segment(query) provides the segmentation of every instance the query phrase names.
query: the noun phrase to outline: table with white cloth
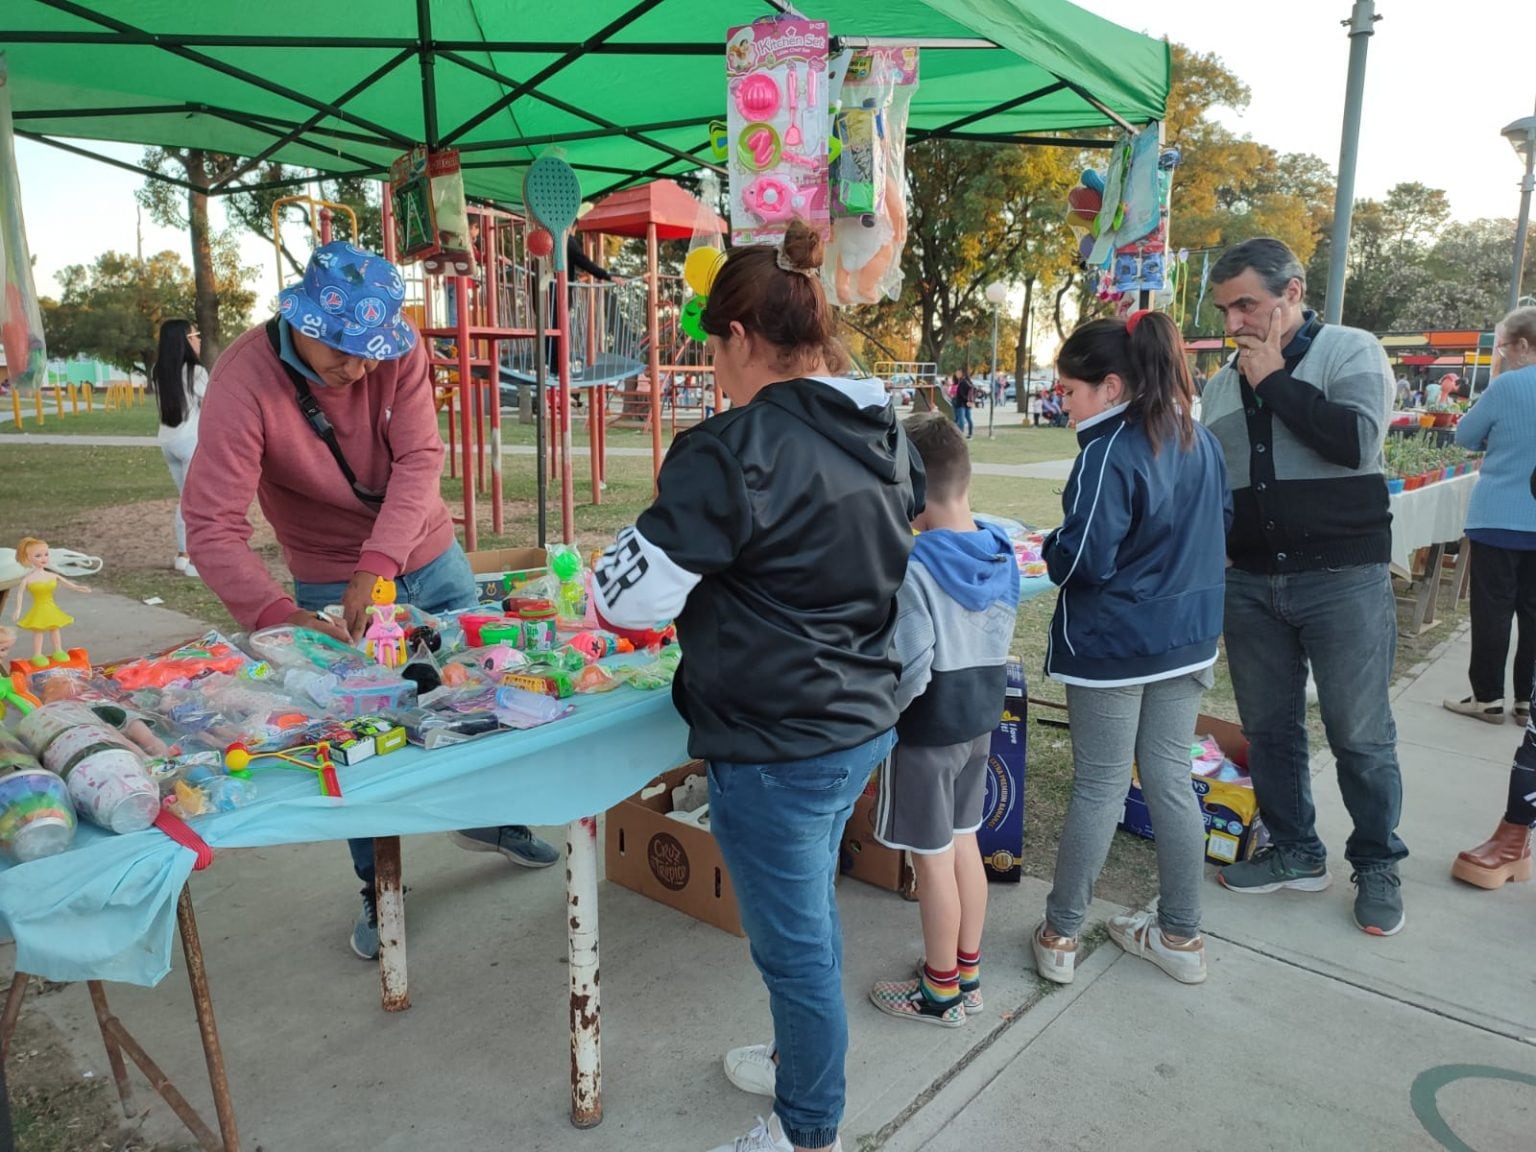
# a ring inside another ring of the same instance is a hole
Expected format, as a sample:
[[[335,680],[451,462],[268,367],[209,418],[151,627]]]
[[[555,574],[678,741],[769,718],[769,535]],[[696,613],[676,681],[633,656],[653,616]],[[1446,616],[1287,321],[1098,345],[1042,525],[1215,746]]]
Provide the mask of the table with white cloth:
[[[687,730],[666,691],[621,690],[573,698],[573,714],[543,727],[491,736],[427,752],[414,747],[338,768],[342,796],[322,796],[312,773],[257,769],[257,799],[245,807],[195,818],[189,825],[213,850],[373,837],[379,848],[380,969],[387,1008],[407,1008],[404,980],[404,925],[398,878],[399,836],[499,824],[568,824],[566,928],[571,964],[572,1121],[585,1128],[602,1118],[598,1016],[597,815],[686,759]],[[236,1152],[239,1144],[187,882],[199,855],[156,828],[119,836],[82,823],[72,847],[64,853],[0,869],[0,928],[16,942],[16,974],[0,1025],[0,1037],[7,1041],[26,990],[27,973],[53,981],[87,981],[120,1096],[127,1102],[126,1052],[202,1144],[212,1152]],[[216,1136],[107,1009],[103,981],[156,985],[170,972],[173,928],[181,934],[221,1132]],[[386,898],[386,873],[391,868],[394,899]]]
[[[1458,597],[1465,594],[1469,550],[1463,540],[1469,500],[1479,474],[1475,472],[1389,496],[1392,519],[1391,565],[1397,574],[1411,581],[1414,552],[1428,547],[1424,577],[1419,584],[1409,626],[1416,633],[1433,624],[1446,544],[1462,541],[1455,570],[1455,581]]]

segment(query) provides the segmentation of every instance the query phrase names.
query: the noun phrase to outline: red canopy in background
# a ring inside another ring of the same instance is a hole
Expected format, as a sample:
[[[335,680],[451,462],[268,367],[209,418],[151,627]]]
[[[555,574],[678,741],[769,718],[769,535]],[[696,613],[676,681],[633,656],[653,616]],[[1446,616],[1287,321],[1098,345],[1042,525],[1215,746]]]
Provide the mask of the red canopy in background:
[[[580,232],[646,238],[649,225],[655,224],[657,240],[691,239],[697,231],[722,234],[727,230],[724,221],[674,181],[662,179],[638,187],[621,190],[605,197],[578,220],[577,228]]]

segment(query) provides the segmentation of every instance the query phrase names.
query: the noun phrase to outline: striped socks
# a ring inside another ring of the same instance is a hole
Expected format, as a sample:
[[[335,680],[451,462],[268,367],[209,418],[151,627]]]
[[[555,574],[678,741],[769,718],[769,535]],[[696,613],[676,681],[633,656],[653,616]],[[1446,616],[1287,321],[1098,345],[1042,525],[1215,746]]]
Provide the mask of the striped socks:
[[[926,999],[937,1004],[947,1004],[953,1002],[960,994],[958,970],[937,971],[926,963],[922,967],[921,990]]]
[[[980,950],[972,953],[957,951],[958,968],[957,973],[958,986],[962,989],[973,987],[979,984]]]

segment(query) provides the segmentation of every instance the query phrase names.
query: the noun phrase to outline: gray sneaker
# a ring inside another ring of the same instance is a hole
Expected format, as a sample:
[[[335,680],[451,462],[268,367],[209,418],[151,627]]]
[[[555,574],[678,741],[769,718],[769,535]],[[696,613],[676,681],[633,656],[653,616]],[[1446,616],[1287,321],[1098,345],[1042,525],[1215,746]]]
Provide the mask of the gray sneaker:
[[[1324,863],[1313,864],[1297,858],[1291,853],[1276,845],[1270,845],[1261,849],[1249,860],[1236,862],[1221,869],[1218,875],[1219,882],[1230,891],[1248,894],[1265,894],[1288,888],[1308,892],[1321,892],[1331,885],[1331,877]]]
[[[350,943],[352,950],[359,958],[369,961],[377,960],[380,948],[376,909],[373,897],[364,891],[362,898],[362,907],[351,932]]]
[[[450,838],[461,847],[469,851],[498,852],[516,864],[530,868],[543,868],[551,866],[561,858],[556,848],[535,836],[528,827],[519,825],[497,827],[468,829],[450,833]]]
[[[1356,924],[1363,932],[1376,936],[1390,936],[1399,933],[1405,925],[1405,916],[1400,889],[1400,880],[1396,867],[1390,865],[1384,868],[1375,868],[1354,873],[1351,878],[1357,889],[1353,913]]]

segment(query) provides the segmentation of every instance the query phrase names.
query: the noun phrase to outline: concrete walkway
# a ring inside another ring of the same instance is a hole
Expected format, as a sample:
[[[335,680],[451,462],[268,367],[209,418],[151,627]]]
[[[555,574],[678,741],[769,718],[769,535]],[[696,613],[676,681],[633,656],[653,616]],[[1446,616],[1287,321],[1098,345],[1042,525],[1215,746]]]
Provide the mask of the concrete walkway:
[[[1414,854],[1402,866],[1409,927],[1391,940],[1366,937],[1351,925],[1349,873],[1340,853],[1349,825],[1325,762],[1316,785],[1321,830],[1331,849],[1335,884],[1327,893],[1239,897],[1211,883],[1205,891],[1211,977],[1202,988],[1183,987],[1107,942],[1088,959],[1072,987],[1047,993],[1031,972],[1026,935],[1042,912],[1046,883],[994,886],[985,952],[987,1012],[955,1030],[921,1028],[877,1014],[864,997],[871,980],[901,975],[921,951],[916,909],[893,895],[847,880],[839,888],[847,950],[844,989],[850,1012],[849,1103],[843,1141],[848,1152],[990,1152],[995,1149],[1383,1152],[1515,1152],[1536,1147],[1536,999],[1531,978],[1536,896],[1530,884],[1489,893],[1454,884],[1447,871],[1456,850],[1481,842],[1501,814],[1509,759],[1521,733],[1446,714],[1438,700],[1463,691],[1468,642],[1464,633],[1395,690],[1406,798],[1401,832]],[[428,1148],[507,1148],[522,1152],[702,1152],[743,1132],[770,1104],[732,1089],[718,1067],[725,1048],[768,1038],[766,1000],[742,941],[617,887],[602,887],[605,1123],[588,1133],[569,1128],[564,910],[561,870],[529,872],[461,851],[440,835],[407,840],[412,1010],[396,1017],[379,1011],[377,973],[346,950],[356,886],[340,844],[229,852],[192,883],[245,1149],[413,1152]],[[114,1009],[194,1103],[210,1106],[189,996],[180,970],[154,990],[112,986]],[[83,985],[27,1003],[59,1024],[96,1077],[108,1074]],[[149,1134],[177,1138],[176,1123],[135,1076]]]

